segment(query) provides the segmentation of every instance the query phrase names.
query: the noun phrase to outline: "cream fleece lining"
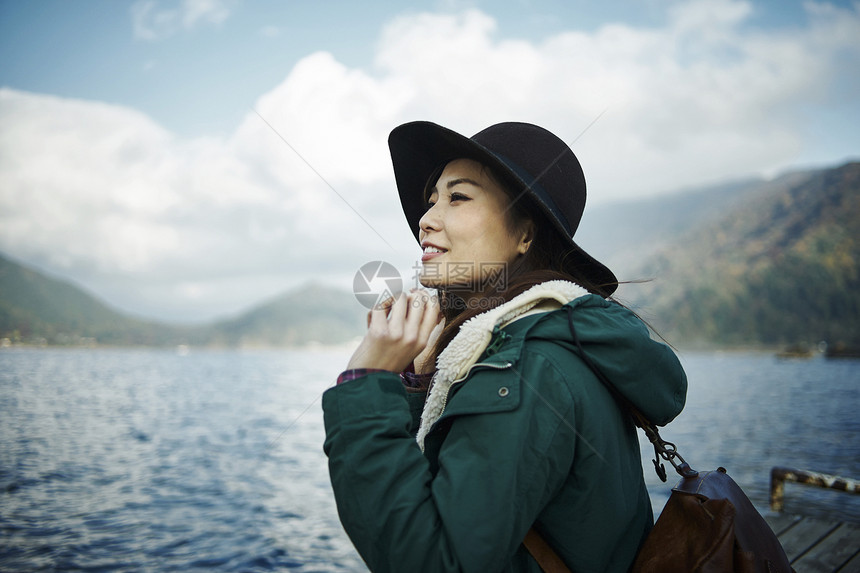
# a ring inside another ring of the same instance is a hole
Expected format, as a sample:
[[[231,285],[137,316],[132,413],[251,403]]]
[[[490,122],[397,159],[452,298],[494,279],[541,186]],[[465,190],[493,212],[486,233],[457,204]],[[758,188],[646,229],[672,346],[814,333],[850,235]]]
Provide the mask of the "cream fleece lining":
[[[496,325],[505,325],[534,312],[544,312],[555,309],[575,299],[589,294],[585,289],[569,281],[557,280],[537,284],[499,307],[493,308],[470,319],[461,326],[458,333],[437,358],[437,368],[432,380],[428,397],[425,403],[416,439],[423,452],[425,438],[429,430],[440,417],[445,407],[449,390],[454,383],[461,382],[484,351],[492,338],[492,332]]]

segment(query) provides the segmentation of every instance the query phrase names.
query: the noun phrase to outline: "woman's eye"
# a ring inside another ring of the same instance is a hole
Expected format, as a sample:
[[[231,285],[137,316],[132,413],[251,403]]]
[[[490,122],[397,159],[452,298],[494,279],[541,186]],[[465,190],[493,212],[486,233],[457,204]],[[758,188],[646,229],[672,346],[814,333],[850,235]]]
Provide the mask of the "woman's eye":
[[[466,196],[458,193],[452,193],[451,198],[451,202],[458,201],[466,200],[470,199]]]

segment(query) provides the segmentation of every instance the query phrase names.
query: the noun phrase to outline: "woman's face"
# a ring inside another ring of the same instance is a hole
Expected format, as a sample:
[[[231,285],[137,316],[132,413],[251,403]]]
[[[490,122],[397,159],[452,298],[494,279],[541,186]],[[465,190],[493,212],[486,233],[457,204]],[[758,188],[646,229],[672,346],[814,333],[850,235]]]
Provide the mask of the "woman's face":
[[[531,237],[531,228],[518,233],[509,228],[510,215],[507,211],[510,201],[509,197],[481,164],[471,159],[458,159],[447,164],[429,195],[429,207],[419,222],[419,239],[423,250],[420,282],[427,287],[447,287],[465,298],[482,290],[484,282],[500,280],[503,289],[507,268],[517,256],[527,251]]]

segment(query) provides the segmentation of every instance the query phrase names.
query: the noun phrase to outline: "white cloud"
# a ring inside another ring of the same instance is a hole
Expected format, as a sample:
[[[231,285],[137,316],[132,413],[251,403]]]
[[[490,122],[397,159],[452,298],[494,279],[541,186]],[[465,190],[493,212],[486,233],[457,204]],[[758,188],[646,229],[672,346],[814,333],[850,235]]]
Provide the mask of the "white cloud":
[[[365,184],[379,181],[389,172],[386,143],[388,131],[402,115],[401,111],[411,95],[399,79],[374,78],[362,71],[349,69],[324,51],[306,57],[297,64],[284,82],[258,100],[254,109],[291,145],[330,182],[348,181]],[[247,153],[259,158],[265,157],[269,166],[282,178],[293,168],[283,163],[284,144],[272,145],[273,137],[271,129],[254,113],[250,113],[234,135],[234,143]],[[316,180],[316,175],[306,169],[305,179]]]
[[[598,115],[604,114],[573,146],[585,167],[593,202],[682,187],[791,165],[804,150],[802,112],[848,95],[833,93],[832,85],[859,56],[860,8],[848,10],[812,4],[809,27],[783,32],[747,28],[750,4],[732,0],[706,0],[678,5],[659,29],[609,25],[592,32],[568,31],[536,43],[499,37],[494,20],[476,9],[452,15],[422,14],[394,18],[381,34],[373,66],[363,69],[350,68],[325,51],[310,54],[297,64],[281,84],[261,96],[233,134],[224,139],[180,139],[133,109],[0,89],[0,250],[76,277],[117,304],[168,317],[189,318],[234,311],[308,277],[337,276],[344,287],[362,262],[389,259],[407,272],[415,248],[396,199],[386,141],[391,127],[409,120],[428,119],[469,134],[498,121],[517,120],[541,123],[571,143]],[[227,18],[219,3],[184,3],[181,9],[162,11],[153,3],[138,3],[142,36],[161,37],[169,31]]]
[[[176,6],[169,8],[162,8],[157,0],[137,0],[131,8],[133,31],[136,38],[152,41],[166,38],[175,34],[184,29],[190,29],[201,23],[220,25],[229,17],[230,10],[224,3],[218,0],[183,0]]]
[[[640,29],[622,25],[607,25],[592,33],[568,32],[553,36],[538,44],[497,38],[493,20],[475,10],[458,16],[423,15],[394,21],[385,32],[376,63],[387,80],[403,80],[416,95],[405,106],[410,112],[470,132],[502,119],[523,119],[544,125],[570,142],[605,109],[605,113],[574,147],[583,161],[594,199],[618,198],[633,192],[654,192],[791,164],[803,152],[802,125],[798,124],[798,108],[827,104],[828,86],[839,72],[831,64],[840,52],[848,52],[855,63],[860,49],[851,38],[860,35],[860,19],[855,11],[824,10],[808,29],[783,33],[747,29],[743,25],[751,11],[749,3],[721,0],[679,4],[664,27]]]

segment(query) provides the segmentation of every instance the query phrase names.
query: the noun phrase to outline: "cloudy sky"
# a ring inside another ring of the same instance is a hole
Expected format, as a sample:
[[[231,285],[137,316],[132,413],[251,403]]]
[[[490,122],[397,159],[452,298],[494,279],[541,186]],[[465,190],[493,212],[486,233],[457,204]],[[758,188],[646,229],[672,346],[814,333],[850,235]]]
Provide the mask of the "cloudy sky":
[[[540,123],[573,145],[588,178],[590,204],[607,203],[753,175],[771,176],[789,168],[834,165],[860,153],[860,3],[741,0],[556,0],[403,2],[397,10],[384,1],[287,2],[244,0],[34,1],[0,0],[0,253],[78,283],[120,310],[158,319],[186,322],[229,316],[313,278],[349,289],[355,271],[368,260],[390,260],[407,276],[419,253],[399,211],[386,143],[387,134],[398,123],[429,119],[469,135],[495,122],[513,120]]]

